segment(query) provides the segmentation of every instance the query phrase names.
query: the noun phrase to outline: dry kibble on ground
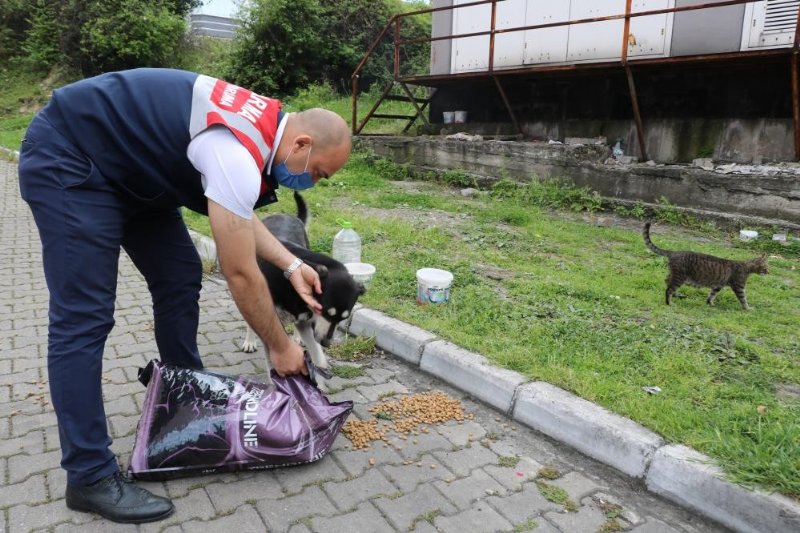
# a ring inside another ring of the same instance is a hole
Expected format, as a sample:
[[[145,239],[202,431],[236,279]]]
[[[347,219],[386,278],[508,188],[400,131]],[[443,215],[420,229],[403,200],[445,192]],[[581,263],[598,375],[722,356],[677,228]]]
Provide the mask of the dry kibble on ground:
[[[361,420],[353,419],[346,422],[342,429],[343,434],[350,439],[355,449],[363,449],[368,447],[372,441],[382,440],[387,430],[387,427],[378,427],[378,420]]]
[[[442,392],[428,392],[404,396],[396,400],[380,402],[368,409],[377,418],[370,420],[349,420],[342,429],[343,434],[350,439],[355,449],[366,449],[372,441],[387,441],[386,432],[390,429],[397,433],[400,439],[405,440],[409,434],[418,435],[429,431],[425,425],[442,424],[451,421],[461,422],[474,419],[474,415],[465,413],[461,402]],[[378,425],[378,420],[390,422],[392,426]]]

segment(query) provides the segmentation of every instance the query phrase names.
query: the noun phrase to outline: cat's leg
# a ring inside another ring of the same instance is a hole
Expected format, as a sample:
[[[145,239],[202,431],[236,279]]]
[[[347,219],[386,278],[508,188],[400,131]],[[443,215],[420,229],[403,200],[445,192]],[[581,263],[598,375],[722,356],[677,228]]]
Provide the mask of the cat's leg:
[[[707,301],[708,304],[713,306],[714,304],[715,299],[718,293],[721,291],[722,287],[713,287],[710,292],[708,296]]]
[[[731,285],[731,289],[732,288],[744,310],[749,310],[751,309],[746,300],[745,290],[743,286],[735,285]]]
[[[671,300],[673,296],[676,292],[682,285],[684,280],[678,278],[670,273],[666,280],[667,285],[666,292],[666,304],[671,306]]]
[[[672,298],[675,294],[680,285],[677,285],[671,284],[667,286],[666,293],[666,303],[667,305],[671,305],[671,300]]]

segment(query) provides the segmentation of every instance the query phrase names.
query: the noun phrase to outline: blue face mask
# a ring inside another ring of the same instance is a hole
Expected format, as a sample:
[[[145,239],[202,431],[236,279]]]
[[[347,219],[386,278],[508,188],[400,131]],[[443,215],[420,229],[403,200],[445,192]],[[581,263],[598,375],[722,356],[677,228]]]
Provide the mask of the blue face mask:
[[[277,181],[281,185],[294,190],[304,190],[312,187],[314,184],[311,173],[307,171],[311,150],[310,146],[305,167],[303,172],[296,174],[291,173],[287,167],[286,162],[291,154],[291,152],[282,163],[273,166],[271,174]]]

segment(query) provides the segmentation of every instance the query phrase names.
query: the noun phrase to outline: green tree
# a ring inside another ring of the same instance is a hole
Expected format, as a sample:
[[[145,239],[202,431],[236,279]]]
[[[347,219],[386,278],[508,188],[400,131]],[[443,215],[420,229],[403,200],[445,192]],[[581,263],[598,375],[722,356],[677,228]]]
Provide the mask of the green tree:
[[[243,25],[237,36],[226,77],[235,82],[263,93],[281,95],[290,94],[312,83],[327,83],[341,92],[349,92],[351,74],[367,50],[393,15],[411,7],[399,0],[309,0],[302,2],[291,2],[287,0],[255,0],[243,15]],[[386,82],[392,78],[394,32],[390,31],[382,41],[361,76],[362,88],[377,82]],[[405,40],[430,36],[430,16],[406,19],[402,36]],[[428,64],[430,47],[426,43],[402,48],[404,64]]]

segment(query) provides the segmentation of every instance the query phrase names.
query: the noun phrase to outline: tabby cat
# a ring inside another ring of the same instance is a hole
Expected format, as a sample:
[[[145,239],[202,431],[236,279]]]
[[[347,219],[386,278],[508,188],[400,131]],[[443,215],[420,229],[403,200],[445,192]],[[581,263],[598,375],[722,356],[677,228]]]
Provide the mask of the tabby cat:
[[[745,294],[745,285],[750,274],[768,274],[768,267],[765,255],[749,260],[739,261],[720,258],[714,256],[688,251],[669,251],[661,249],[654,245],[650,238],[649,231],[651,223],[647,222],[644,227],[643,234],[645,243],[652,252],[668,258],[669,273],[666,279],[666,304],[670,305],[672,297],[681,285],[686,284],[701,287],[710,287],[711,290],[707,298],[707,303],[713,306],[715,297],[723,287],[730,286],[744,309],[749,309]]]

